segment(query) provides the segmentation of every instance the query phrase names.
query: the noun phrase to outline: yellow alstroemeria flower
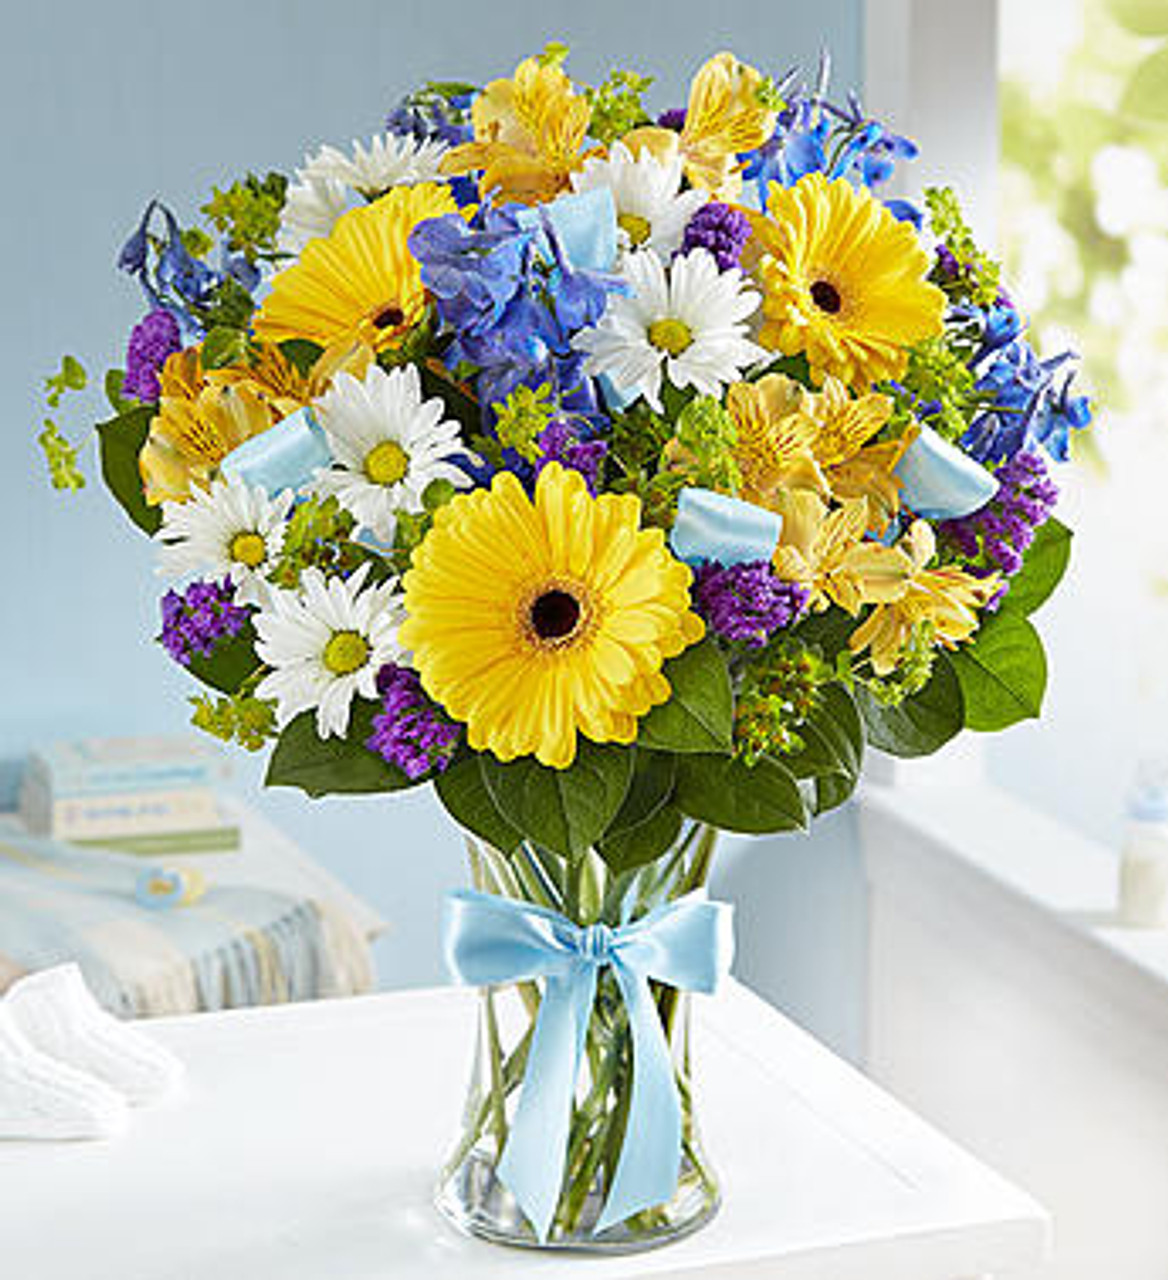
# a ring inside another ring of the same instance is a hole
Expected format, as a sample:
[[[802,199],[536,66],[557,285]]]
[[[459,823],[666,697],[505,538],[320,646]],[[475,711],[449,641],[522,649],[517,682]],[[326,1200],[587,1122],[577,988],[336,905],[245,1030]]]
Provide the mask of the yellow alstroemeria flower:
[[[246,385],[273,408],[277,419],[285,417],[322,396],[338,372],[347,372],[361,380],[374,358],[373,347],[357,338],[342,338],[324,350],[307,373],[302,373],[275,344],[255,344],[240,362],[206,372],[205,380],[208,385]]]
[[[730,385],[725,403],[738,431],[734,455],[742,476],[741,497],[758,505],[772,507],[782,489],[808,489],[826,495],[830,492],[813,450],[814,422],[805,411],[805,394],[799,383],[782,375],[771,374],[751,383],[741,382]]]
[[[857,654],[869,649],[873,671],[879,676],[886,676],[895,669],[902,653],[921,623],[931,623],[934,638],[950,650],[969,638],[979,627],[979,613],[997,591],[999,577],[977,578],[955,567],[926,568],[935,555],[935,535],[927,522],[917,520],[895,550],[911,567],[899,598],[877,605],[869,618],[849,637],[849,648]]]
[[[138,459],[147,503],[156,505],[165,500],[182,501],[189,499],[192,485],[207,486],[223,457],[246,440],[268,429],[274,421],[272,406],[249,385],[211,384],[202,371],[200,348],[196,347],[175,353],[166,362],[159,374],[161,392],[158,410]]]
[[[739,431],[735,457],[743,476],[743,498],[768,507],[780,489],[805,488],[843,500],[863,498],[869,506],[868,532],[881,533],[899,507],[899,483],[892,470],[911,441],[911,436],[877,445],[866,444],[886,424],[893,405],[888,397],[873,393],[854,397],[835,378],[826,378],[822,392],[815,394],[785,375],[771,374],[754,383],[732,385],[726,403]]]
[[[549,201],[569,187],[569,175],[581,167],[585,156],[581,154],[591,116],[591,106],[560,67],[529,58],[520,63],[512,79],[491,81],[472,106],[475,140],[456,147],[445,156],[441,167],[445,174],[458,175],[483,169],[480,185],[482,196],[532,205]]]
[[[893,601],[903,595],[913,564],[904,553],[879,543],[864,540],[868,522],[868,504],[862,499],[851,500],[832,510],[818,495],[807,490],[790,489],[779,492],[773,508],[783,516],[782,534],[771,564],[779,577],[801,583],[810,591],[809,607],[818,612],[833,604],[854,615],[863,604]]]
[[[773,105],[768,105],[765,79],[755,68],[743,63],[727,51],[713,56],[700,68],[691,84],[682,134],[650,125],[630,131],[622,140],[634,152],[644,146],[662,160],[680,152],[688,181],[721,200],[736,200],[742,188],[738,155],[759,148],[773,134],[778,114]]]

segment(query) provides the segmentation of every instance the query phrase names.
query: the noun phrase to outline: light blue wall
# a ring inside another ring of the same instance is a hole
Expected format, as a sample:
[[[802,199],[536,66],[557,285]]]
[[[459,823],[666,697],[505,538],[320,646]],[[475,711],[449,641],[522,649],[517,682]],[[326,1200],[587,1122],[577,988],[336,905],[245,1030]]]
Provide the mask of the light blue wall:
[[[573,47],[572,70],[584,80],[599,78],[611,63],[658,71],[657,106],[679,102],[691,71],[709,53],[725,46],[779,74],[794,63],[813,65],[821,47],[831,47],[840,90],[858,82],[861,0],[730,0],[657,4],[619,0],[549,0],[538,5],[460,0],[424,3],[383,0],[204,0],[196,5],[150,0],[64,5],[50,2],[7,6],[0,49],[2,338],[0,345],[0,545],[4,571],[0,613],[0,803],[11,800],[16,762],[35,740],[62,735],[171,731],[183,726],[188,683],[153,643],[157,604],[149,548],[95,484],[74,500],[49,491],[33,439],[40,421],[36,382],[68,349],[97,371],[116,361],[141,305],[134,287],[112,269],[116,251],[148,198],[160,193],[186,218],[214,184],[250,169],[292,168],[307,146],[371,134],[399,95],[427,77],[479,80],[510,71],[520,55],[558,37]],[[429,797],[311,802],[293,794],[269,793],[259,802],[311,852],[374,901],[396,925],[378,955],[386,982],[407,985],[438,980],[435,917],[441,889],[461,877],[459,845]],[[738,882],[756,885],[765,858],[768,907],[751,906],[743,925],[786,940],[773,957],[789,970],[771,982],[810,1017],[822,1006],[839,1041],[851,1044],[857,1022],[848,1012],[855,977],[809,975],[796,947],[810,891],[850,930],[856,864],[833,827],[820,860],[803,843],[747,850],[736,863]],[[257,769],[244,759],[240,784],[258,794]]]

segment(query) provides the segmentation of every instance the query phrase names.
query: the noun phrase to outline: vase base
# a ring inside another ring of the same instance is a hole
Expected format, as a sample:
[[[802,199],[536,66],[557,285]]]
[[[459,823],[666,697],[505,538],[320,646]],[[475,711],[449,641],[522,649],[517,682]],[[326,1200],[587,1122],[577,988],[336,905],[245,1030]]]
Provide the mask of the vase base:
[[[439,1212],[462,1233],[511,1247],[598,1254],[629,1254],[658,1248],[688,1236],[707,1224],[720,1208],[720,1194],[691,1167],[684,1167],[675,1196],[667,1202],[594,1235],[591,1229],[603,1208],[599,1195],[590,1195],[569,1229],[556,1225],[549,1240],[541,1245],[510,1192],[501,1183],[487,1154],[473,1151],[459,1167],[445,1174],[434,1199]]]

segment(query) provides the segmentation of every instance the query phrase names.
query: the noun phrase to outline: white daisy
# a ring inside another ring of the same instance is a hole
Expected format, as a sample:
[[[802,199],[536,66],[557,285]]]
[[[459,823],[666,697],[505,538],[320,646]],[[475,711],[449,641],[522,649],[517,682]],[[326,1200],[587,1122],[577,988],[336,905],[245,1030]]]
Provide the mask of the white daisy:
[[[397,186],[444,179],[440,167],[447,145],[435,140],[419,140],[412,137],[386,133],[373,136],[367,146],[356,140],[352,144],[352,156],[346,156],[336,148],[326,145],[307,164],[307,171],[337,180],[371,200]]]
[[[709,198],[709,193],[701,190],[680,191],[683,171],[680,156],[660,161],[643,148],[636,156],[620,141],[611,148],[607,159],[593,158],[584,162],[583,170],[570,176],[576,193],[606,187],[612,192],[617,214],[619,245],[624,252],[652,248],[666,263],[681,245],[686,225],[693,215]]]
[[[666,268],[654,253],[629,254],[622,269],[633,290],[632,296],[612,295],[599,325],[576,334],[572,346],[587,354],[585,373],[609,378],[617,391],[628,396],[642,395],[653,410],[662,411],[660,395],[663,372],[676,388],[692,387],[701,394],[719,394],[723,386],[738,379],[743,369],[766,357],[767,353],[746,337],[746,320],[757,308],[761,295],[746,286],[738,268],[720,272],[714,259],[705,249],[695,249]]]
[[[298,170],[295,181],[289,185],[281,212],[276,244],[277,251],[297,257],[311,239],[328,235],[341,215],[355,203],[347,186],[334,178]]]
[[[256,696],[277,701],[277,720],[281,727],[301,713],[315,708],[317,731],[322,738],[347,734],[353,697],[376,698],[376,677],[381,667],[402,657],[396,634],[404,614],[395,581],[366,587],[370,564],[364,564],[347,580],[326,578],[318,568],[305,569],[297,592],[275,592],[269,605],[253,618],[258,637],[256,652],[272,670],[257,686]]]
[[[358,203],[357,195],[371,200],[397,186],[442,179],[440,164],[447,148],[444,143],[388,134],[372,136],[367,146],[354,139],[351,157],[327,144],[308,157],[287,190],[277,241],[278,251],[298,256],[310,239],[328,235],[340,215]]]
[[[444,479],[461,488],[470,484],[468,477],[450,459],[464,453],[457,422],[443,419],[445,404],[440,398],[423,399],[418,370],[413,364],[387,372],[372,364],[362,381],[347,372],[336,375],[328,392],[313,404],[333,453],[334,467],[319,473],[312,485],[316,492],[334,495],[366,531],[385,544],[393,540],[397,511],[416,512],[423,510],[422,495],[432,480]]]
[[[287,517],[296,496],[287,489],[272,500],[263,489],[252,487],[238,477],[215,480],[208,490],[194,490],[190,499],[183,502],[165,501],[162,505],[162,524],[154,537],[159,546],[159,572],[178,578],[196,574],[227,575],[237,588],[237,597],[242,603],[263,604],[271,591],[265,579],[283,544]]]

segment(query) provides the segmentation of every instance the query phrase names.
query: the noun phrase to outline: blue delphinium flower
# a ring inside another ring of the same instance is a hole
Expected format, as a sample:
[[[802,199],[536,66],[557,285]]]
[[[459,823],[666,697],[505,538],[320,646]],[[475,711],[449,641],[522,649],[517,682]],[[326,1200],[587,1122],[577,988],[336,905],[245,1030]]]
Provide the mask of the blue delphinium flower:
[[[914,142],[893,132],[879,122],[864,115],[858,96],[849,93],[844,107],[835,106],[825,99],[831,65],[825,56],[821,63],[814,92],[789,94],[788,106],[779,114],[773,136],[757,150],[745,156],[744,178],[755,181],[761,203],[765,207],[768,186],[773,182],[792,185],[811,172],[822,172],[831,180],[843,177],[874,190],[892,178],[897,161],[915,158],[919,151]],[[921,226],[921,213],[911,202],[897,199],[886,202],[894,216]],[[790,86],[790,77],[784,83],[784,93]]]
[[[151,309],[166,311],[175,319],[185,338],[197,340],[203,336],[203,328],[192,309],[208,305],[214,291],[222,283],[223,275],[189,252],[183,241],[180,227],[173,213],[158,200],[150,200],[138,226],[122,247],[117,260],[119,268],[138,279]],[[161,234],[152,234],[152,226],[160,217],[162,225]],[[232,260],[232,275],[239,270]]]
[[[983,338],[983,350],[973,362],[979,373],[977,388],[991,399],[991,407],[975,418],[961,442],[966,451],[979,462],[998,463],[1012,457],[1030,443],[1037,442],[1057,461],[1069,459],[1069,432],[1085,428],[1091,421],[1090,403],[1083,395],[1071,395],[1073,371],[1063,369],[1075,356],[1068,351],[1042,361],[1028,342],[1015,331],[1015,335],[1002,341],[1009,328],[1000,331],[988,345]]]
[[[539,225],[520,226],[517,205],[483,211],[470,226],[457,214],[422,222],[410,236],[410,249],[421,265],[422,280],[434,296],[438,318],[454,337],[444,359],[454,368],[463,363],[476,370],[477,388],[491,429],[490,405],[503,401],[517,386],[550,386],[559,403],[575,417],[599,419],[599,410],[591,380],[583,374],[583,357],[570,347],[572,334],[600,319],[610,293],[626,287],[617,275],[573,267],[551,222],[545,215]]]

